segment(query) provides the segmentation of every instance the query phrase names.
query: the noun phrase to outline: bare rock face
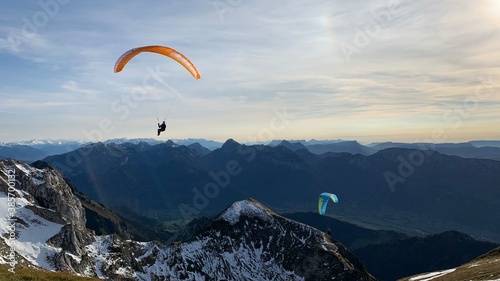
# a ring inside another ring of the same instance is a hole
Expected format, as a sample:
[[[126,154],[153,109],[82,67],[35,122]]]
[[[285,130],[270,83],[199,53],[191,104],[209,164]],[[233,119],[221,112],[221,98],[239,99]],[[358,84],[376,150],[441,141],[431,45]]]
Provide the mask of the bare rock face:
[[[0,190],[18,198],[24,198],[30,202],[25,208],[30,210],[36,215],[51,222],[62,225],[61,231],[46,241],[47,245],[64,250],[56,255],[47,257],[47,260],[58,270],[72,272],[81,272],[78,268],[74,269],[75,261],[67,254],[78,256],[83,254],[85,246],[96,240],[92,232],[85,228],[86,221],[85,216],[85,212],[78,198],[73,194],[71,189],[66,183],[61,173],[46,165],[37,169],[36,164],[31,165],[12,159],[6,159],[0,161],[0,180]],[[8,183],[13,180],[15,181],[15,189],[9,187]]]
[[[68,224],[63,227],[59,233],[49,239],[46,244],[63,249],[58,255],[52,257],[52,262],[58,270],[68,272],[80,274],[84,273],[87,268],[93,268],[95,261],[87,256],[85,254],[85,247],[95,241],[95,236],[88,229],[76,228],[74,225]]]
[[[73,225],[67,223],[61,230],[58,234],[50,238],[50,239],[46,242],[54,246],[62,248],[62,250],[70,253],[74,255],[82,255],[84,252],[84,246],[91,244],[95,240],[93,234],[87,229],[81,228],[77,228]]]
[[[0,167],[4,170],[10,169],[15,171],[15,178],[18,184],[16,188],[21,191],[25,191],[28,195],[27,197],[33,200],[34,206],[33,211],[44,218],[57,223],[61,223],[61,218],[68,224],[73,224],[77,228],[85,228],[86,219],[84,210],[79,200],[72,192],[70,188],[66,183],[62,175],[57,171],[47,166],[46,168],[40,169],[22,162],[11,159],[7,159],[0,162]],[[39,206],[49,210],[36,210]],[[7,190],[5,185],[1,190]],[[58,213],[60,218],[56,218]]]

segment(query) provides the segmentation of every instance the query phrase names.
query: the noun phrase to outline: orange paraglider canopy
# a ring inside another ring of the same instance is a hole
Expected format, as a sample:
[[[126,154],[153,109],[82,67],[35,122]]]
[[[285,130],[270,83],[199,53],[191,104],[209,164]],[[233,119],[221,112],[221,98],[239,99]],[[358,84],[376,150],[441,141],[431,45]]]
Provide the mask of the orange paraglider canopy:
[[[189,59],[179,52],[171,48],[164,46],[144,46],[142,47],[135,48],[126,52],[116,61],[114,69],[114,73],[120,72],[131,59],[140,53],[145,52],[149,52],[161,54],[169,57],[173,59],[182,65],[191,73],[194,78],[199,79],[200,75],[197,69],[193,63]]]

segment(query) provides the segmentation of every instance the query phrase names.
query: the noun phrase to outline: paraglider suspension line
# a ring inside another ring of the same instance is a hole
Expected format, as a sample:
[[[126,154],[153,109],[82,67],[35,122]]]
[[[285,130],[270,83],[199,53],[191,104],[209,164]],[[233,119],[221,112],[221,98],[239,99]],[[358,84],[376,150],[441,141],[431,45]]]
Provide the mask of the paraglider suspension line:
[[[169,107],[166,114],[164,118],[165,121],[168,116],[171,110],[173,104],[177,98],[177,96],[176,94],[170,103]]]

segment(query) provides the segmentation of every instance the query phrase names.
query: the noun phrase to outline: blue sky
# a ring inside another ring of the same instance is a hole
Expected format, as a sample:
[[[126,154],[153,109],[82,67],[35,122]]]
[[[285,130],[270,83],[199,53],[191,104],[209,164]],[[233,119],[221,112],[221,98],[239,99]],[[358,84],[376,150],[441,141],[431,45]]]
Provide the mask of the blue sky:
[[[167,131],[159,139],[204,138],[222,141],[231,138],[241,142],[275,139],[355,139],[361,142],[391,141],[416,141],[455,142],[482,139],[500,139],[500,1],[491,0],[475,1],[331,1],[198,0],[194,1],[101,1],[49,0],[31,1],[24,0],[4,2],[0,16],[0,142],[36,139],[71,139],[97,141],[120,137],[133,138],[155,137],[156,123],[166,117]],[[121,54],[132,48],[147,45],[165,45],[180,51],[195,64],[202,77],[197,81],[180,65],[166,57],[148,53],[139,54],[119,73],[113,73],[113,66]]]

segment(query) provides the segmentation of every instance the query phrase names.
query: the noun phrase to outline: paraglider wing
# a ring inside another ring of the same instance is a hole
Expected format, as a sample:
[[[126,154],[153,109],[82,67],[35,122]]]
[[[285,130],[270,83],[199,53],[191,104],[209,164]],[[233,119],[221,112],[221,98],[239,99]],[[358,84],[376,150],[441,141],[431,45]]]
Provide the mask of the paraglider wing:
[[[131,59],[140,53],[145,52],[150,52],[164,55],[169,57],[173,59],[179,63],[187,69],[191,73],[194,78],[199,79],[200,75],[197,69],[193,63],[189,59],[179,52],[171,48],[163,46],[145,46],[143,47],[135,48],[130,50],[126,52],[116,61],[114,69],[114,73],[120,72]]]
[[[318,211],[320,215],[324,215],[325,213],[328,202],[331,199],[334,203],[338,203],[338,199],[336,195],[331,193],[329,193],[323,192],[325,193],[321,193],[318,200]]]

